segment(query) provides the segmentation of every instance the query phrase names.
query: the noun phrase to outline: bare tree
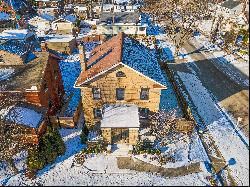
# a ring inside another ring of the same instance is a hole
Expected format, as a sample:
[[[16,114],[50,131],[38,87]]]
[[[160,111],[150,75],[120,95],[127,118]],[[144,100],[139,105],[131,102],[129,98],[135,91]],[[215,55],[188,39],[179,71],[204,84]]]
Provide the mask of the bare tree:
[[[145,6],[142,10],[143,12],[148,13],[153,16],[154,20],[157,20],[157,22],[162,22],[167,33],[169,37],[172,41],[176,48],[175,52],[175,56],[177,56],[181,48],[185,42],[193,36],[193,32],[198,28],[199,21],[200,21],[207,17],[211,14],[209,6],[209,0],[202,0],[204,1],[196,0],[160,0],[156,1],[152,0],[145,0]]]

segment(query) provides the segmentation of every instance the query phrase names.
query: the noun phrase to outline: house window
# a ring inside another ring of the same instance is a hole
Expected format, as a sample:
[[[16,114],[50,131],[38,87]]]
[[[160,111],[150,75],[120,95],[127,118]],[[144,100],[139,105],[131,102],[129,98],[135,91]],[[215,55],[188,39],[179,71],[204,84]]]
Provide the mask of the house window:
[[[96,119],[98,119],[102,118],[102,112],[100,108],[94,108],[93,111],[95,120]]]
[[[98,100],[101,99],[101,95],[100,88],[94,88],[92,89],[93,95],[94,100]]]
[[[139,27],[140,32],[141,31],[144,31],[146,29],[143,27]]]
[[[4,56],[0,55],[0,63],[4,63],[3,57]]]
[[[125,73],[121,71],[119,71],[116,73],[116,77],[126,77]]]
[[[117,100],[124,100],[125,90],[124,88],[117,88],[116,91],[116,96]]]
[[[141,89],[140,98],[142,100],[149,100],[149,89],[147,88],[143,88]]]
[[[149,109],[147,108],[139,108],[139,111],[140,119],[148,119],[149,115]]]

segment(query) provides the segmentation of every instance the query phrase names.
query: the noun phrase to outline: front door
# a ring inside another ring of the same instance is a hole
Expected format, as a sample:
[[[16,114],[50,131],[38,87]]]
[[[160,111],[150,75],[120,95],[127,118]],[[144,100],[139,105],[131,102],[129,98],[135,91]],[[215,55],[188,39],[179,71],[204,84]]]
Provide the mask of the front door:
[[[125,144],[129,143],[129,129],[123,128],[115,128],[117,129],[112,129],[112,144]]]

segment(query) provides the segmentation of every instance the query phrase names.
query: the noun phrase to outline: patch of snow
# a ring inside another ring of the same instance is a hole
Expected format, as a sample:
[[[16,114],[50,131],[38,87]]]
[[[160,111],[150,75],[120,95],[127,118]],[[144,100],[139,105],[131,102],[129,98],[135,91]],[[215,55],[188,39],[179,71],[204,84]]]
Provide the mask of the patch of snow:
[[[65,15],[64,19],[71,22],[76,22],[77,18],[75,15],[71,14],[66,16]]]
[[[88,135],[88,141],[97,141],[101,139],[102,138],[100,134],[99,133],[94,131],[90,131]]]
[[[0,81],[5,80],[11,77],[11,76],[14,72],[15,70],[12,68],[1,68],[0,71]]]
[[[0,18],[1,22],[3,20],[9,20],[10,16],[10,15],[4,12],[0,12]]]
[[[17,30],[4,30],[0,35],[0,39],[16,39],[23,40],[31,36],[32,35],[33,35],[35,34],[26,29],[19,30],[15,29]]]

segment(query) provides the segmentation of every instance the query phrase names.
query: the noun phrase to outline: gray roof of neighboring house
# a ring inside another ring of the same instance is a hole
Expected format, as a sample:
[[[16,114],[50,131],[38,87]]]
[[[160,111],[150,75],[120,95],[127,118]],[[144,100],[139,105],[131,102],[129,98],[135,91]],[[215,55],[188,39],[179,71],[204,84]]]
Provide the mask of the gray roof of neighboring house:
[[[222,3],[221,2],[221,6],[229,9],[233,9],[242,3],[240,0],[228,0],[226,1]]]
[[[115,20],[114,18],[115,23],[139,23],[140,21],[140,13],[138,12],[115,12],[114,14],[115,18]],[[98,23],[102,23],[111,24],[113,20],[113,14],[109,12],[104,12],[100,14],[100,18]]]
[[[0,92],[3,91],[22,91],[28,89],[29,89],[33,86],[37,86],[38,90],[41,85],[43,76],[48,62],[49,54],[48,52],[35,52],[36,58],[31,61],[27,64],[21,65],[14,65],[9,66],[1,65],[0,67],[1,69],[5,69],[5,73],[2,73],[9,78],[5,79],[4,79],[0,81]],[[9,76],[7,75],[8,71],[9,69]]]

